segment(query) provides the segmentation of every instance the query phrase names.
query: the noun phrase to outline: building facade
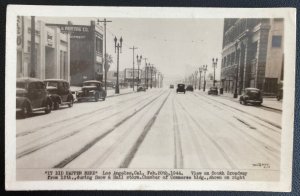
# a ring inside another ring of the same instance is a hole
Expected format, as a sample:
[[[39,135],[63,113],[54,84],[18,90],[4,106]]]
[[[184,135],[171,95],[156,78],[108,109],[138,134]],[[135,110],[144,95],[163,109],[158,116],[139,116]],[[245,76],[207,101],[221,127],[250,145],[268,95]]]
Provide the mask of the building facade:
[[[223,43],[222,53],[221,76],[221,85],[225,92],[234,92],[236,87],[238,89],[238,93],[241,94],[242,90],[248,87],[253,87],[261,89],[266,94],[276,94],[278,85],[283,79],[282,72],[283,74],[283,60],[284,56],[283,49],[284,26],[283,19],[276,18],[270,19],[250,19],[242,18],[238,19],[233,18],[224,20]]]
[[[70,65],[71,85],[77,86],[81,85],[83,81],[88,80],[96,80],[103,81],[103,28],[94,21],[90,21],[90,25],[74,25],[70,22],[67,24],[48,24],[46,26],[57,27],[63,32],[70,35]]]
[[[32,35],[31,32],[31,22],[32,22],[30,17],[18,16],[17,19],[17,67],[16,71],[17,77],[33,77],[41,79],[47,79],[51,78],[64,79],[68,81],[70,80],[70,38],[68,34],[61,33],[60,29],[56,27],[50,27],[46,26],[44,22],[39,20],[34,20],[34,24],[35,32],[34,34],[35,38],[34,58],[35,63],[32,63],[31,58],[32,45],[31,40]]]

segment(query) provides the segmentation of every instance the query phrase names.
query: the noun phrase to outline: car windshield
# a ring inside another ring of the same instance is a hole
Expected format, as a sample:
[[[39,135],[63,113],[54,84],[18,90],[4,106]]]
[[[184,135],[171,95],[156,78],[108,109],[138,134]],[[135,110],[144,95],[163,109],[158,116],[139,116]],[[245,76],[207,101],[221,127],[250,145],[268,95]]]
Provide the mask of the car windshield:
[[[99,84],[100,83],[91,82],[90,82],[83,83],[83,86],[93,86],[97,87]]]
[[[260,91],[258,90],[247,90],[246,93],[248,95],[259,95],[260,93]]]
[[[182,84],[178,84],[178,87],[184,87],[186,85]]]
[[[17,88],[21,88],[25,89],[26,87],[26,83],[24,82],[17,82],[16,85]]]
[[[58,83],[57,82],[49,81],[47,83],[46,81],[46,86],[49,87],[56,87],[57,88],[58,87]]]

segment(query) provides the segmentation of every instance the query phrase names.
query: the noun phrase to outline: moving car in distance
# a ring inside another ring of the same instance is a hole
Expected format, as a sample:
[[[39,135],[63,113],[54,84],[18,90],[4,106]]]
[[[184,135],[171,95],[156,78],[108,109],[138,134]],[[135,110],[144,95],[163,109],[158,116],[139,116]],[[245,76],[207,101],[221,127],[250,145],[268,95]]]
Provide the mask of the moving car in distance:
[[[170,89],[174,89],[174,85],[172,83],[170,86]]]
[[[190,91],[193,92],[194,90],[193,86],[192,85],[188,85],[186,88],[186,91]]]
[[[261,105],[263,101],[262,94],[260,90],[256,88],[247,88],[243,91],[245,92],[240,96],[239,100],[241,104],[245,105],[249,103],[255,105]]]
[[[53,109],[55,110],[59,109],[60,105],[67,105],[70,107],[72,107],[74,102],[74,99],[71,91],[70,88],[69,82],[66,81],[61,79],[46,79],[44,82],[46,86],[46,88],[53,103]]]
[[[186,90],[185,89],[185,84],[178,84],[177,87],[176,91],[177,93],[182,92],[185,94]]]
[[[28,116],[33,112],[39,111],[43,111],[47,114],[51,112],[52,105],[52,101],[46,89],[45,85],[42,80],[37,79],[33,78],[18,78],[16,84],[16,113],[22,117],[24,118]]]
[[[208,90],[208,95],[218,95],[218,88],[216,87],[210,87],[209,92]]]
[[[145,93],[146,89],[144,86],[138,86],[137,91],[137,92],[144,91]]]
[[[91,80],[83,82],[83,84],[81,90],[77,92],[77,95],[76,95],[78,102],[81,102],[83,100],[93,100],[97,102],[100,98],[101,99],[104,101],[106,97],[106,93],[101,82],[96,80]]]

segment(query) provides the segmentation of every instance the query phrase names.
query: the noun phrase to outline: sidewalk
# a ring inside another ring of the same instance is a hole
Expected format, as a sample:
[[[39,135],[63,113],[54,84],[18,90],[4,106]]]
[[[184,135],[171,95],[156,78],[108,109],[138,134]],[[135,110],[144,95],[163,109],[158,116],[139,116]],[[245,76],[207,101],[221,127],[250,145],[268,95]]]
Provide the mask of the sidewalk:
[[[115,89],[107,89],[107,97],[112,97],[126,94],[133,93],[133,89],[131,88],[124,88],[119,89],[120,94],[119,92],[119,94],[115,94]],[[135,90],[134,92],[136,92]]]
[[[270,108],[276,110],[282,111],[282,101],[277,101],[277,99],[275,98],[264,97],[263,100],[262,106],[268,108]],[[239,102],[239,97],[237,98],[233,98],[233,94],[224,92],[223,95],[220,95],[218,96],[223,97],[236,102]]]

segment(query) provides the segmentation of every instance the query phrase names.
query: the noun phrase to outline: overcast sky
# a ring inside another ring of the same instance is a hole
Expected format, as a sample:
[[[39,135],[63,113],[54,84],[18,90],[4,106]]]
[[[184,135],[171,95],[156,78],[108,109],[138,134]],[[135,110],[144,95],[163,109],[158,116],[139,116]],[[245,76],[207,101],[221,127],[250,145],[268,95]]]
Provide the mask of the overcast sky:
[[[137,54],[147,58],[150,63],[154,64],[165,76],[165,82],[171,82],[182,79],[192,73],[202,65],[208,64],[208,73],[213,72],[212,65],[212,58],[219,58],[216,76],[218,80],[220,73],[221,51],[222,49],[223,19],[144,19],[108,18],[113,21],[107,24],[107,53],[112,55],[114,62],[110,70],[116,70],[116,55],[114,49],[114,36],[123,37],[123,48],[120,57],[120,70],[127,68],[132,68],[132,51],[128,48],[134,46],[139,48],[135,52],[135,64],[137,67],[136,58]],[[89,25],[91,20],[98,20],[95,18],[52,18],[39,17],[38,19],[51,23],[59,23],[66,24],[69,20],[75,25]],[[146,66],[143,60],[142,67]]]

